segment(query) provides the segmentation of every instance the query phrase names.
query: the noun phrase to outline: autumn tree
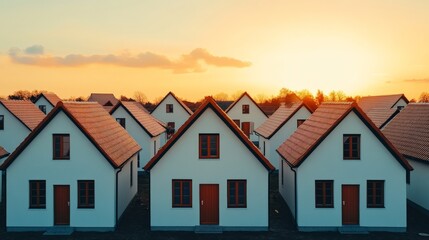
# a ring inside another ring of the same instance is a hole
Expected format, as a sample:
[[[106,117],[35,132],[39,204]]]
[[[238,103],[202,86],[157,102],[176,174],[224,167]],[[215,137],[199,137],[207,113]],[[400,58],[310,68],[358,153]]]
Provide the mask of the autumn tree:
[[[45,90],[35,90],[31,91],[25,90],[20,90],[16,91],[11,95],[8,96],[8,99],[13,100],[28,100],[35,101],[36,98],[42,93],[47,93],[47,91]]]
[[[316,100],[315,98],[317,104],[319,105],[323,103],[325,98],[325,97],[322,91],[321,90],[317,90],[316,96]]]
[[[139,91],[135,91],[133,96],[135,101],[140,103],[143,104],[147,102],[148,102],[148,100],[146,96],[143,92]]]
[[[429,101],[429,92],[422,92],[419,98],[419,102],[424,103],[428,103]]]
[[[228,94],[227,94],[223,92],[219,93],[218,93],[213,96],[213,98],[217,101],[227,101],[229,97]]]

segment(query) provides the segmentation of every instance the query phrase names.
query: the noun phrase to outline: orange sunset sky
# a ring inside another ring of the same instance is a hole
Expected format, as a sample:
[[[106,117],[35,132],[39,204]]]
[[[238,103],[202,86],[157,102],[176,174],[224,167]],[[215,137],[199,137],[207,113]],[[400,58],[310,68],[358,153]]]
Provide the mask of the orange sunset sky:
[[[132,97],[135,91],[142,91],[150,101],[163,96],[169,91],[175,92],[179,97],[189,100],[197,100],[207,95],[214,95],[221,92],[232,94],[244,89],[253,95],[276,95],[282,87],[297,90],[307,89],[314,93],[320,88],[326,94],[333,90],[342,90],[348,95],[369,95],[403,93],[410,99],[417,98],[421,92],[429,90],[429,1],[425,0],[305,0],[289,1],[217,0],[213,1],[197,0],[173,1],[169,0],[143,1],[139,0],[103,1],[88,0],[62,1],[52,0],[30,1],[0,1],[0,96],[4,97],[18,90],[46,90],[54,92],[63,98],[87,96],[92,92],[113,92],[118,98],[121,94]]]

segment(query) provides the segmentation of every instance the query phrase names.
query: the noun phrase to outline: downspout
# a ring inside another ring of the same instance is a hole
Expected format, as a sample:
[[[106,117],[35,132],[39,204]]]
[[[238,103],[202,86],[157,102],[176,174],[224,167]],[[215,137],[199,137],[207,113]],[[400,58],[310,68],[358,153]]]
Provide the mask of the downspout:
[[[295,211],[295,216],[296,226],[298,229],[298,217],[297,204],[298,206],[297,199],[297,174],[295,169],[290,166],[290,168],[294,173],[294,191],[295,205],[294,203]]]
[[[122,171],[123,167],[123,165],[116,173],[116,181],[115,198],[115,229],[116,229],[118,221],[118,174]]]

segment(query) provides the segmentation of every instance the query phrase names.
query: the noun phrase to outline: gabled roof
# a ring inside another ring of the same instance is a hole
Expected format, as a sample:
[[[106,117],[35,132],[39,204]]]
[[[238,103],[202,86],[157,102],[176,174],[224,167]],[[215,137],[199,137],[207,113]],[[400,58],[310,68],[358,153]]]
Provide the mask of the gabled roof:
[[[383,130],[384,134],[406,158],[421,160],[429,163],[429,103],[411,103],[398,114]]]
[[[368,116],[379,129],[380,129],[386,125],[396,114],[400,112],[398,109],[394,108],[373,108],[369,110],[366,113]]]
[[[201,105],[194,113],[179,129],[172,137],[145,166],[144,169],[148,171],[153,168],[156,164],[164,155],[182,136],[198,119],[209,107],[218,116],[237,137],[244,145],[261,163],[266,169],[270,171],[274,170],[274,167],[270,163],[256,147],[247,137],[237,126],[216,103],[212,97],[207,97]]]
[[[241,96],[228,107],[225,111],[227,114],[243,97],[247,96],[262,113],[267,117],[268,117],[267,115],[253,99],[247,92],[244,92]]]
[[[176,96],[173,92],[170,91],[158,104],[152,111],[151,113],[153,113],[158,107],[159,106],[160,106],[165,99],[170,95],[176,100],[189,115],[192,115],[193,114],[192,110],[177,97]]]
[[[9,151],[8,153],[1,145],[0,148],[0,159],[1,159],[9,155]]]
[[[225,111],[234,101],[216,101],[216,102],[221,109]]]
[[[146,109],[142,105],[142,104],[137,102],[131,101],[119,101],[117,105],[109,113],[112,114],[117,110],[119,106],[122,106],[125,110],[143,129],[150,137],[154,137],[159,135],[166,131],[165,127],[156,119],[148,113]]]
[[[257,134],[267,139],[269,139],[285,124],[289,121],[289,119],[293,117],[296,112],[298,112],[301,107],[305,107],[311,114],[312,112],[308,106],[302,102],[297,102],[299,103],[287,104],[289,105],[282,104],[273,115],[270,116],[262,125],[258,127],[255,131]]]
[[[32,141],[55,117],[60,112],[64,112],[69,118],[86,136],[109,162],[114,168],[119,168],[136,153],[141,149],[137,142],[127,133],[125,129],[116,122],[98,103],[88,102],[59,102],[57,105],[23,142],[19,146],[7,159],[2,167],[7,168]]]
[[[38,110],[40,109],[30,101],[24,100],[0,100],[0,104],[2,105],[13,115],[31,131],[44,119],[45,115],[42,111]]]
[[[387,95],[371,96],[362,97],[358,103],[359,107],[365,112],[373,108],[391,108],[401,99],[402,99],[407,103],[409,102],[407,98],[406,98],[404,94],[395,94],[391,95]]]
[[[285,159],[290,166],[295,167],[299,167],[300,165],[317,147],[340,123],[352,110],[373,133],[386,148],[398,161],[405,169],[412,170],[411,166],[408,162],[381,132],[361,109],[355,104],[357,103],[345,102],[343,103],[322,103],[312,115],[282,144],[281,144],[277,150],[281,157]]]
[[[36,103],[42,96],[54,107],[55,107],[57,103],[61,101],[61,99],[54,93],[42,93],[35,99],[34,103]]]
[[[101,105],[102,105],[105,110],[109,112],[118,102],[118,101],[112,93],[91,93],[90,97],[88,98],[88,102],[97,102]]]

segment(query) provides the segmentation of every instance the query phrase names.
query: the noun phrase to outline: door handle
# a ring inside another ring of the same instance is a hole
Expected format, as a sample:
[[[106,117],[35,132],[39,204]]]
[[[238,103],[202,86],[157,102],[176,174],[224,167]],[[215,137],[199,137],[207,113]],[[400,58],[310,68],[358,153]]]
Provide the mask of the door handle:
[[[202,199],[201,203],[202,207],[204,205],[204,201]]]
[[[342,205],[344,206],[345,205],[345,201],[342,201]]]

